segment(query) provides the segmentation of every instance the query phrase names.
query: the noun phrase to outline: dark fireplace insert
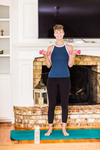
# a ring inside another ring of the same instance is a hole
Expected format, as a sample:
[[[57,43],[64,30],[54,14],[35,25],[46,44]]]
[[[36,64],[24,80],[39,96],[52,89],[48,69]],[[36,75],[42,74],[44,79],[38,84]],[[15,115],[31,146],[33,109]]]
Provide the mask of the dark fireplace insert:
[[[96,66],[89,65],[83,66],[85,65],[74,65],[73,67],[69,68],[70,72],[71,88],[69,96],[69,102],[68,100],[69,105],[91,105],[98,104],[97,90],[97,86],[99,86],[99,79],[100,73],[96,72],[96,70],[97,66],[95,65]],[[47,66],[42,66],[42,72],[41,77],[43,81],[43,82],[47,87],[47,82],[48,74],[50,70],[50,68],[45,67]],[[60,104],[60,99],[59,86],[58,88],[57,101],[56,105],[60,105],[61,103]]]

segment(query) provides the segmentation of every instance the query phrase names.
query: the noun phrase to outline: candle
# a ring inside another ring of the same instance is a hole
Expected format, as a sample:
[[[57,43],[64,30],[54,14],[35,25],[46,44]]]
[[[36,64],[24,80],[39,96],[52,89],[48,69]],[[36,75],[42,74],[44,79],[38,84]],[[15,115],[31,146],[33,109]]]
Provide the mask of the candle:
[[[42,106],[44,103],[44,98],[42,96],[41,101]],[[40,96],[38,99],[38,103],[40,106]]]

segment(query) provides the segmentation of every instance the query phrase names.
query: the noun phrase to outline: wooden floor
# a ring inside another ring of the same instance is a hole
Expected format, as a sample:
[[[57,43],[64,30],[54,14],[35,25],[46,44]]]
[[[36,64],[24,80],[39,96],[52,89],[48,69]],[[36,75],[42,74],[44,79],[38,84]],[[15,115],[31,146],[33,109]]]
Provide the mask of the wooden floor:
[[[1,124],[0,122],[0,144],[26,144],[31,143],[29,144],[34,143],[34,140],[28,140],[24,141],[26,140],[20,141],[15,141],[10,139],[10,131],[13,130],[20,130],[16,128],[15,129],[14,125],[9,124],[11,123],[3,124],[4,123]],[[40,140],[40,143],[72,143],[87,142],[100,142],[100,139],[68,139],[66,140]]]

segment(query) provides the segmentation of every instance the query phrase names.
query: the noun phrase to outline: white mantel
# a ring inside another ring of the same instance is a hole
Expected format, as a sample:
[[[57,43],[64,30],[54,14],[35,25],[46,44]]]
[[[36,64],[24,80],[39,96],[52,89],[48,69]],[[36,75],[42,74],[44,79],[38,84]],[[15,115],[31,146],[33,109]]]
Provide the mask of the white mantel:
[[[37,42],[35,42],[32,44],[27,43],[29,44],[15,44],[15,47],[19,50],[18,54],[19,52],[19,59],[25,58],[25,57],[27,58],[40,57],[43,55],[39,55],[39,50],[43,50],[41,49],[47,50],[48,46],[49,46],[55,43],[55,38],[52,43],[48,42],[48,40],[45,40],[45,43],[41,42],[43,41],[38,39]],[[85,55],[96,56],[100,56],[100,43],[66,43],[72,45],[73,47],[73,49],[81,50],[81,55]]]

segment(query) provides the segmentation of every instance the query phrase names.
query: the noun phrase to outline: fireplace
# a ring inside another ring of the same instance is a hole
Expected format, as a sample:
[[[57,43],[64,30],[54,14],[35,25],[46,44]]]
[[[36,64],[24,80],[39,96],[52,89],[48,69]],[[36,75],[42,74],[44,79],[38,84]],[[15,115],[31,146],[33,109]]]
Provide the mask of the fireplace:
[[[96,77],[99,75],[100,75],[100,73],[99,73],[93,70],[97,70],[97,65],[91,66],[93,65],[85,65],[87,66],[81,65],[74,65],[73,67],[69,68],[70,72],[71,86],[71,88],[69,96],[69,104],[72,105],[86,105],[97,104],[97,87],[99,82],[99,78]],[[42,72],[41,77],[45,85],[47,85],[47,82],[48,74],[50,70],[50,68],[48,68],[44,65],[43,67],[42,65]],[[57,105],[60,105],[61,104],[60,99],[59,86],[58,88],[57,101]]]
[[[70,69],[71,77],[71,88],[69,98],[69,105],[85,105],[100,104],[100,57],[93,56],[81,55],[77,55],[75,59],[75,62],[73,67],[69,68]],[[47,68],[45,64],[44,58],[43,57],[39,57],[35,59],[33,63],[33,87],[35,87],[39,82],[41,77],[42,79],[43,77],[43,81],[45,85],[47,84],[47,80],[48,74],[50,70],[50,68]],[[57,104],[58,105],[60,105],[60,98],[59,89],[58,87]]]
[[[96,72],[96,71],[92,70],[92,66],[96,70],[97,66],[95,64],[94,66],[90,65],[88,66],[87,64],[86,66],[80,65],[82,66],[78,65],[74,65],[71,69],[70,67],[70,72],[71,84],[71,88],[69,98],[69,104],[76,105],[76,104],[80,105],[78,104],[84,105],[97,104],[97,86],[98,82],[97,79],[97,75],[100,74]]]
[[[42,66],[46,66],[43,55],[39,55],[39,50],[40,50],[42,46],[45,50],[50,43],[43,43],[45,44],[39,43],[33,43],[33,45],[20,45],[14,46],[14,54],[13,52],[14,58],[14,67],[13,65],[14,72],[13,70],[14,76],[12,77],[14,81],[13,85],[14,93],[12,98],[14,99],[13,104],[14,106],[18,106],[14,109],[15,119],[15,125],[19,127],[34,127],[34,125],[38,125],[42,127],[48,127],[48,119],[47,115],[48,111],[48,107],[46,108],[39,108],[34,106],[33,89],[39,82],[41,77],[42,71]],[[97,78],[99,82],[98,81],[96,89],[97,91],[97,105],[78,105],[68,106],[68,127],[76,127],[80,128],[87,127],[100,126],[100,84],[99,77],[100,79],[100,74],[97,74],[96,77]],[[100,47],[99,44],[95,43],[91,44],[86,43],[82,44],[75,44],[77,43],[73,44],[75,49],[81,49],[82,51],[82,55],[77,55],[75,59],[75,64],[73,65],[82,66],[91,66],[93,71],[100,72],[100,57],[95,56],[98,55],[100,56],[99,51]],[[54,123],[54,127],[62,127],[61,120],[61,116],[62,110],[61,106],[56,106],[55,110],[55,114],[54,119],[55,117]],[[18,76],[18,80],[16,80],[17,78]]]

